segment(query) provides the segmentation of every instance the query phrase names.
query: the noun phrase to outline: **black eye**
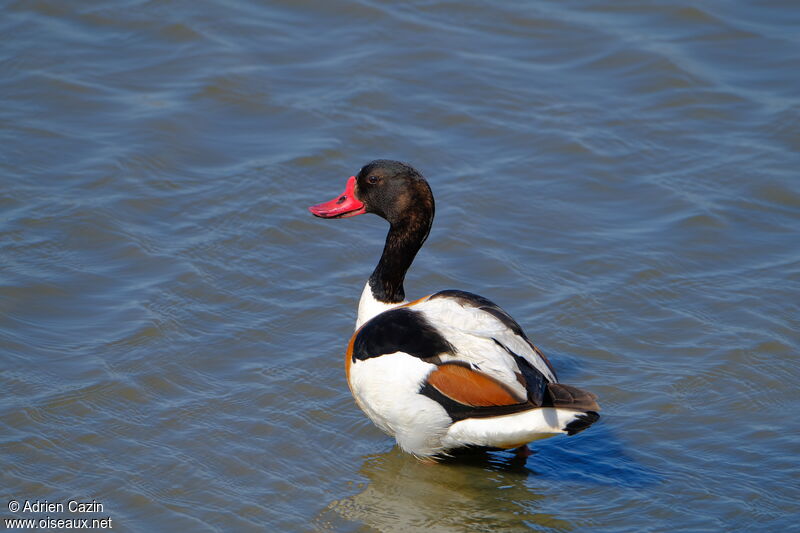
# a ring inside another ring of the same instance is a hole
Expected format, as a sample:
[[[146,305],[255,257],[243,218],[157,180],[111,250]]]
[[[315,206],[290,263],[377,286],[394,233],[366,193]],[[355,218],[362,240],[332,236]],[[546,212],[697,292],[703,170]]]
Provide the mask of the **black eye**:
[[[373,184],[377,183],[379,180],[379,178],[378,177],[373,175],[374,176],[369,176],[367,179],[368,183]]]

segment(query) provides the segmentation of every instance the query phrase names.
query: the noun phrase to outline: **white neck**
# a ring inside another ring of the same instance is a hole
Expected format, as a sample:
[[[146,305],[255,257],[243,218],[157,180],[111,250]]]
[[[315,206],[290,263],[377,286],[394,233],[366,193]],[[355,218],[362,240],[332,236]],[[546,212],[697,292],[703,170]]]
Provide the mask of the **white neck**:
[[[380,313],[407,303],[409,303],[405,300],[398,303],[386,303],[376,300],[373,295],[368,281],[361,295],[358,309],[358,313],[356,325],[356,329],[360,328],[364,323]]]

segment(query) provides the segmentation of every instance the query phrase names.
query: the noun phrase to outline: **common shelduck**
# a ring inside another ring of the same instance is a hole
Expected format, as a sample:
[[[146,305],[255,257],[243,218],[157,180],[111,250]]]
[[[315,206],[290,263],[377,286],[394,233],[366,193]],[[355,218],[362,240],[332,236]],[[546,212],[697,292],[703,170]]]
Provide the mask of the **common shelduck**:
[[[389,160],[374,160],[348,179],[344,192],[332,200],[310,207],[311,214],[324,218],[344,218],[371,212],[389,221],[390,227],[382,254],[361,295],[355,331],[348,344],[345,359],[346,377],[356,403],[379,428],[393,437],[402,449],[420,458],[438,459],[462,448],[511,449],[555,434],[577,434],[599,419],[596,395],[558,382],[552,365],[509,314],[486,298],[460,290],[445,290],[410,302],[406,300],[403,285],[405,274],[428,236],[434,216],[434,200],[429,184],[419,172],[407,164]]]

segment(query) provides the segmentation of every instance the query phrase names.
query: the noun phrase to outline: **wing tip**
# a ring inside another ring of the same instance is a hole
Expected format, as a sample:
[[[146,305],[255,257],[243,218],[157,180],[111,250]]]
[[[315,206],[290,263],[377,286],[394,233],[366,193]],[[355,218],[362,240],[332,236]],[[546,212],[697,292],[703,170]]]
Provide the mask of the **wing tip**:
[[[596,412],[601,410],[595,394],[569,385],[551,382],[546,384],[547,392],[546,404],[550,406],[588,412]]]

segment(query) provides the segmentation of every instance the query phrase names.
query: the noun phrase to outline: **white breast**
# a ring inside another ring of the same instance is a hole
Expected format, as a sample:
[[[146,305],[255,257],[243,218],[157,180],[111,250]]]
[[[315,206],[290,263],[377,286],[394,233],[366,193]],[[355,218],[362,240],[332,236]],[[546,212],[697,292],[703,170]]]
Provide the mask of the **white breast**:
[[[362,360],[357,360],[350,368],[350,386],[358,405],[381,430],[395,437],[398,443],[405,451],[422,456],[433,455],[442,451],[442,440],[452,422],[445,409],[439,403],[417,393],[428,375],[436,366],[401,351]]]

